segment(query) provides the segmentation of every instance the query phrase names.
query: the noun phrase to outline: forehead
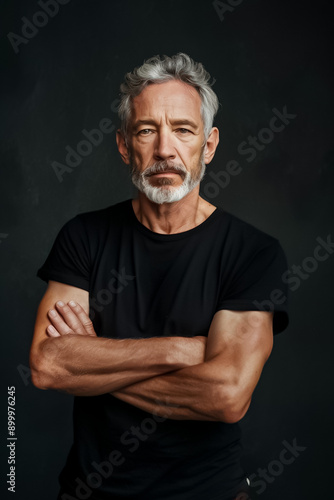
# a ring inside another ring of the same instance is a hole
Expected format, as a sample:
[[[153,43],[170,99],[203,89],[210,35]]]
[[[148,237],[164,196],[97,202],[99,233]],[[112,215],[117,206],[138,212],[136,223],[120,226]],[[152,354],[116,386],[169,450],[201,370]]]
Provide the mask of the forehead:
[[[149,117],[157,117],[163,114],[167,114],[173,117],[181,116],[185,118],[190,116],[194,119],[201,119],[201,97],[195,88],[181,81],[173,80],[167,82],[156,84],[150,84],[137,96],[133,100],[133,111],[132,115],[133,119],[137,119],[142,115]]]

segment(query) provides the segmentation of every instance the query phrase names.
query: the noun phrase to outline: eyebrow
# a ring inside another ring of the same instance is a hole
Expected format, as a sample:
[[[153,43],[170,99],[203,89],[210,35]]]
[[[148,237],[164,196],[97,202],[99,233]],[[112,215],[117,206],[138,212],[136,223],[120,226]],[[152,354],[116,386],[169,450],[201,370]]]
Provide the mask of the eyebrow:
[[[171,124],[174,125],[188,125],[197,130],[199,127],[196,123],[191,120],[187,119],[178,119],[174,120],[170,120]],[[138,120],[134,123],[133,128],[135,131],[141,125],[151,125],[156,126],[156,122],[152,119],[147,118],[149,119],[146,119]]]

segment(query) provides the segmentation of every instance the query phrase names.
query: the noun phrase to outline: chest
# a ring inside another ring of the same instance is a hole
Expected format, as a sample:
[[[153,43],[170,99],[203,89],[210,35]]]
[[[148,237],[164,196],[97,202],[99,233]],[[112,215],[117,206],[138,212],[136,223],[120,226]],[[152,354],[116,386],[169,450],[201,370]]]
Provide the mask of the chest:
[[[106,241],[96,261],[98,263],[92,271],[90,297],[90,314],[98,335],[115,338],[142,338],[156,336],[184,336],[207,335],[215,311],[216,303],[222,287],[222,251],[214,241],[194,241],[190,239],[165,242],[148,240],[125,233],[119,235],[118,241]]]

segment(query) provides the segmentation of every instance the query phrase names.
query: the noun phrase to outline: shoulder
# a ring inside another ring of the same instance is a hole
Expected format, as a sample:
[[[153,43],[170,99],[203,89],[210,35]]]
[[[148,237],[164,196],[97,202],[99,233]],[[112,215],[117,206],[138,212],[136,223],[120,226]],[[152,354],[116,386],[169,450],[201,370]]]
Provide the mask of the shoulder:
[[[255,226],[224,210],[220,207],[216,207],[217,215],[216,220],[222,235],[223,233],[226,243],[232,244],[250,248],[255,247],[261,248],[268,247],[277,248],[281,246],[277,238],[263,231]]]
[[[90,234],[105,230],[113,226],[119,225],[128,220],[131,206],[131,198],[118,203],[104,208],[92,211],[79,213],[68,221],[65,225],[69,230],[80,231],[84,230]]]
[[[262,271],[268,268],[277,268],[278,272],[282,273],[287,267],[287,260],[286,255],[278,239],[234,215],[217,207],[217,222],[218,226],[215,227],[215,238],[220,246],[222,258],[226,259],[234,273],[249,273],[253,269],[255,274],[260,269]]]

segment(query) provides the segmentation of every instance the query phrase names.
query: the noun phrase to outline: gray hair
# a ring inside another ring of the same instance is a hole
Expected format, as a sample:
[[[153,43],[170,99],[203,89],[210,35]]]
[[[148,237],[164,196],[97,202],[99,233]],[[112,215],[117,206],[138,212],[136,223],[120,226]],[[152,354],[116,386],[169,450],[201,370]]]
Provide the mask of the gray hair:
[[[121,96],[118,113],[121,123],[121,130],[127,142],[129,122],[130,124],[132,105],[132,99],[140,94],[145,87],[150,84],[166,82],[172,80],[179,80],[193,86],[198,92],[201,98],[202,103],[201,108],[201,113],[204,125],[204,130],[205,140],[207,139],[211,130],[214,118],[218,110],[219,104],[218,99],[209,82],[211,76],[204,68],[201,63],[196,62],[184,53],[179,53],[171,57],[165,55],[162,59],[157,55],[145,61],[142,66],[136,68],[131,72],[127,73],[124,78],[124,82],[120,85]]]

